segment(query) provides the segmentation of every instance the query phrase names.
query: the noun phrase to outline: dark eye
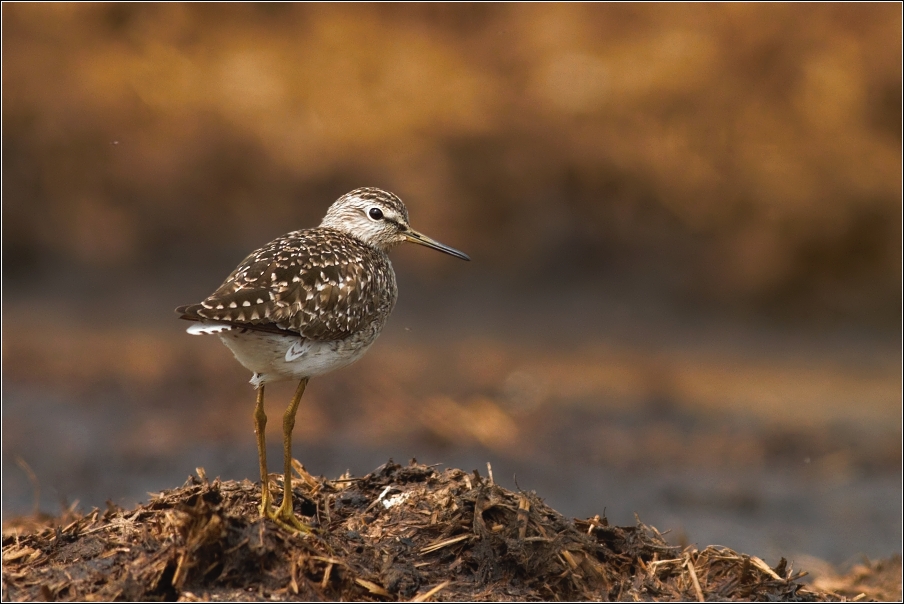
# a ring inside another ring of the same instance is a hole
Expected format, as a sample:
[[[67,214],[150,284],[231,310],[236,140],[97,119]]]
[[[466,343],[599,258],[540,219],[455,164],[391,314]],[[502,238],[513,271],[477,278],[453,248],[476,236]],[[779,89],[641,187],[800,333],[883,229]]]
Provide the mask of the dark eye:
[[[372,207],[368,212],[369,217],[374,220],[380,220],[384,217],[383,213],[380,209],[376,207]]]

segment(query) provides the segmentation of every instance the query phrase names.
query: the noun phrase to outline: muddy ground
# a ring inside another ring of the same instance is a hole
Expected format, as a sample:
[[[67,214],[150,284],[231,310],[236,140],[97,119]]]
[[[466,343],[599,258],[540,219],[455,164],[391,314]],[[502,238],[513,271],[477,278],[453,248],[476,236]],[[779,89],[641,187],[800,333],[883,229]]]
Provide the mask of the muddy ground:
[[[147,503],[128,511],[115,506],[81,515],[12,521],[3,530],[3,600],[218,600],[235,601],[280,600],[454,601],[471,600],[765,601],[894,600],[901,598],[901,557],[860,565],[844,577],[826,573],[808,585],[801,581],[809,574],[783,558],[771,565],[756,556],[721,547],[682,548],[668,544],[658,530],[637,520],[636,526],[611,526],[605,517],[570,520],[549,507],[536,492],[514,492],[496,485],[489,466],[486,475],[454,469],[442,470],[413,461],[404,467],[391,461],[362,478],[315,479],[296,462],[296,513],[309,517],[314,533],[302,537],[258,518],[260,486],[247,482],[208,480],[202,468],[180,488],[157,494]]]

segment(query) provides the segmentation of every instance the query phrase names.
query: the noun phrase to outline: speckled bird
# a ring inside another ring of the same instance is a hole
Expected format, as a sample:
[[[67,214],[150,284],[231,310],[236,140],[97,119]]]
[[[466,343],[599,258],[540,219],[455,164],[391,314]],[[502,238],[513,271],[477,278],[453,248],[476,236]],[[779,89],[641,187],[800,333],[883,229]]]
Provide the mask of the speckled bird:
[[[382,331],[398,297],[396,279],[387,251],[405,241],[423,245],[468,261],[469,256],[411,229],[407,209],[398,196],[376,188],[361,188],[344,195],[331,205],[319,227],[294,231],[276,239],[247,256],[216,291],[200,303],[176,308],[182,319],[196,322],[186,330],[191,334],[216,334],[253,376],[250,383],[258,390],[254,418],[262,485],[261,515],[292,531],[307,532],[311,529],[294,515],[291,485],[291,439],[297,410],[309,378],[341,368],[361,358]],[[269,382],[298,379],[299,385],[283,417],[284,459],[284,498],[278,510],[272,509],[265,446],[264,386]]]

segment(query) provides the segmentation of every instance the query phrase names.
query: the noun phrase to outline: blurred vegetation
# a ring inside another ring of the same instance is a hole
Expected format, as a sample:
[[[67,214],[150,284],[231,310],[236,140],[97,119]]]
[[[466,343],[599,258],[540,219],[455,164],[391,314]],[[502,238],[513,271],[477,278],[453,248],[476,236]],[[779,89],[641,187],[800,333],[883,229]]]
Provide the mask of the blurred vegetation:
[[[383,186],[407,200],[416,227],[473,254],[485,271],[528,285],[541,274],[578,283],[630,282],[680,304],[721,306],[776,317],[804,317],[885,327],[898,323],[901,309],[901,12],[899,4],[553,5],[7,4],[3,6],[3,268],[5,279],[45,278],[56,271],[145,271],[227,258],[225,266],[279,233],[316,224],[330,201],[355,186]],[[417,254],[411,269],[427,280],[443,264],[429,254]]]

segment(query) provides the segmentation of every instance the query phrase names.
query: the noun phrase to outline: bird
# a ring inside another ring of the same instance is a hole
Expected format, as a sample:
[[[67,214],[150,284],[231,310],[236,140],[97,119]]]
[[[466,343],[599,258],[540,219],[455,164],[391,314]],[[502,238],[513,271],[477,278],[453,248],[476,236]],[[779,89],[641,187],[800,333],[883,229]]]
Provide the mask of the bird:
[[[309,379],[342,368],[361,358],[381,333],[398,298],[396,277],[387,252],[402,242],[411,242],[469,261],[469,255],[421,234],[410,226],[408,211],[398,195],[373,187],[358,188],[340,197],[330,206],[318,227],[289,232],[248,255],[210,296],[201,302],[176,308],[180,318],[194,322],[186,331],[194,335],[216,334],[239,362],[253,374],[250,382],[257,392],[253,415],[262,487],[259,515],[292,532],[309,533],[312,528],[294,515],[291,482],[291,446],[296,414]],[[284,494],[278,510],[272,507],[266,456],[264,398],[265,384],[286,380],[299,380],[296,390],[283,416]]]

